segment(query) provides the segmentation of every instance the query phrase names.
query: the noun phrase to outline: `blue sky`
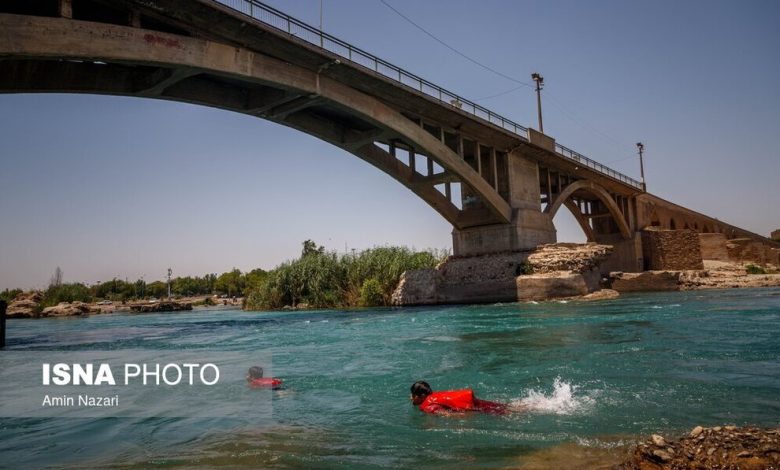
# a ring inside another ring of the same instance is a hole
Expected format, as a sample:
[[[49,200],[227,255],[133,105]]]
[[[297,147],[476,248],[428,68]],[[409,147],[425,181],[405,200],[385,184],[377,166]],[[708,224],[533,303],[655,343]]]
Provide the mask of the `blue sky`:
[[[270,267],[299,254],[301,241],[310,238],[334,250],[394,244],[449,249],[451,227],[432,209],[391,178],[345,152],[299,132],[255,118],[208,108],[154,100],[100,96],[42,95],[0,95],[0,218],[3,222],[0,249],[0,287],[44,287],[57,265],[63,269],[66,281],[96,282],[114,277],[151,280],[163,278],[169,266],[177,276]],[[780,4],[772,1],[724,2],[527,1],[471,0],[435,1],[385,0],[460,52],[509,76],[528,82],[532,71],[544,74],[545,131],[559,142],[631,176],[640,176],[634,142],[645,142],[648,190],[662,197],[764,235],[780,226],[780,162],[776,140],[780,122],[780,54]],[[422,33],[377,0],[324,0],[324,30],[474,101],[512,89],[518,85],[472,64]],[[529,87],[478,103],[524,125],[536,127],[535,95]],[[315,26],[319,23],[319,0],[278,1],[267,3]],[[556,220],[560,241],[583,240],[578,228],[562,210]]]

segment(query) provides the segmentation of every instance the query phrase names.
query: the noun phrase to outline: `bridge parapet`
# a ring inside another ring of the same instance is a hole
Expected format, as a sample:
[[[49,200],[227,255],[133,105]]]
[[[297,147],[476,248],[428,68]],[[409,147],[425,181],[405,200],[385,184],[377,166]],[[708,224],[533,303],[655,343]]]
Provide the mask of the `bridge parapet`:
[[[551,138],[519,124],[436,84],[335,37],[256,0],[207,0],[224,5],[242,14],[338,56],[396,83],[425,95],[443,105],[457,109],[504,131],[512,133],[515,137],[534,143],[534,133],[549,139]],[[629,186],[641,190],[641,183],[562,145],[556,143],[552,140],[553,145],[543,147],[559,156],[580,164]]]

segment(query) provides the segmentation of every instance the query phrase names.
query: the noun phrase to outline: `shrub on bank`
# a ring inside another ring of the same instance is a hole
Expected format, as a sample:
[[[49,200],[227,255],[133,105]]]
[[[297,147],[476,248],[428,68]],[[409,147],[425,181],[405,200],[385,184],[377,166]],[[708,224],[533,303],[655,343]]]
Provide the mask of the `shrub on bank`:
[[[92,296],[90,290],[84,284],[78,283],[68,283],[70,284],[50,285],[43,295],[43,299],[41,303],[42,307],[54,306],[62,302],[71,302],[78,301],[87,303],[92,301]]]
[[[764,268],[751,264],[749,264],[745,267],[747,274],[767,274],[766,270]]]
[[[313,308],[353,307],[360,306],[387,306],[403,272],[414,269],[433,268],[446,256],[446,252],[430,251],[416,252],[404,247],[379,247],[356,253],[339,256],[334,252],[326,252],[322,249],[313,249],[305,243],[301,258],[286,262],[269,272],[261,284],[251,289],[246,298],[245,307],[251,310],[274,309],[305,304]]]

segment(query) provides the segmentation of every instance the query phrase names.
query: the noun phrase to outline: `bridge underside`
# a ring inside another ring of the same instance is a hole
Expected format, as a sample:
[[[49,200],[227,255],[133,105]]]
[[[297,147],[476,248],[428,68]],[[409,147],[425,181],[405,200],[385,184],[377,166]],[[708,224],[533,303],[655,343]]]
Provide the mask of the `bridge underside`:
[[[0,92],[59,92],[121,95],[170,100],[220,108],[252,115],[300,130],[346,150],[385,172],[414,192],[457,228],[510,222],[511,211],[506,200],[508,189],[506,177],[507,154],[480,142],[476,139],[391,106],[342,84],[327,75],[328,69],[340,65],[326,60],[317,71],[294,66],[271,57],[223,44],[136,28],[66,19],[0,14],[0,27],[5,34],[0,55]]]
[[[388,174],[415,193],[453,225],[453,254],[462,256],[533,249],[539,244],[557,241],[552,219],[561,207],[570,210],[589,240],[616,245],[616,260],[611,268],[633,271],[641,269],[642,252],[636,233],[646,226],[719,232],[735,237],[749,233],[643,193],[634,186],[588,168],[576,157],[562,158],[552,138],[529,130],[527,139],[465,114],[456,106],[444,106],[421,93],[390,83],[382,76],[319,48],[206,0],[34,0],[11,0],[0,3],[0,93],[46,92],[94,93],[180,101],[240,112],[294,128],[346,150]]]

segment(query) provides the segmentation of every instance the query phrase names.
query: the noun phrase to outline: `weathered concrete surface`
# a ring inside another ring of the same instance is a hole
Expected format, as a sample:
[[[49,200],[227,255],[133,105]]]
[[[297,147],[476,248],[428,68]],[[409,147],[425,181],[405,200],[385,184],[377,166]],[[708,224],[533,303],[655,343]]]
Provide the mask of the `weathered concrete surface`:
[[[702,270],[703,266],[698,234],[692,230],[663,230],[652,226],[642,231],[641,236],[645,267],[648,270]]]
[[[453,245],[453,254],[457,256],[472,256],[513,251],[529,251],[541,244],[555,243],[556,237],[556,232],[551,218],[538,210],[526,209],[514,209],[512,222],[508,224],[499,224],[461,229],[454,229],[452,233]]]

